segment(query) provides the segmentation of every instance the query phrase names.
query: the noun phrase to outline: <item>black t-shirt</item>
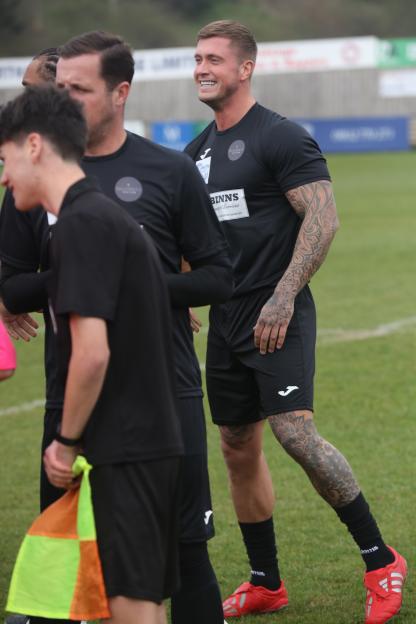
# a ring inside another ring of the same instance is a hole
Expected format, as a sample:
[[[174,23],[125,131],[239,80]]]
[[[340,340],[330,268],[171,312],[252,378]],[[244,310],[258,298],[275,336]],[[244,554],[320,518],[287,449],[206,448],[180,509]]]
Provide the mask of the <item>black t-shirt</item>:
[[[225,131],[218,131],[214,121],[185,150],[195,161],[207,185],[214,209],[230,246],[234,272],[235,286],[234,296],[242,295],[262,287],[275,286],[290,262],[301,222],[285,196],[288,190],[316,181],[330,179],[325,160],[317,144],[302,127],[256,103],[238,123]]]
[[[99,191],[96,182],[89,178],[85,178],[70,187],[64,199],[59,218],[53,229],[51,244],[51,259],[50,302],[52,319],[56,321],[59,375],[62,383],[66,379],[71,352],[69,320],[71,314],[106,320],[110,358],[102,390],[83,434],[83,447],[87,458],[93,465],[150,459],[180,454],[182,449],[179,423],[175,407],[174,371],[171,344],[171,324],[169,299],[165,277],[152,242],[133,219]]]
[[[127,140],[117,152],[105,157],[84,157],[82,167],[86,173],[97,177],[105,194],[121,204],[152,238],[160,254],[162,265],[167,273],[181,273],[181,255],[191,264],[213,256],[227,247],[210,204],[208,195],[192,160],[186,155],[157,145],[141,137],[128,133]],[[193,345],[193,338],[190,326],[188,308],[172,310],[174,334],[174,349],[179,397],[202,396],[200,371]]]
[[[40,271],[46,271],[49,267],[49,244],[50,229],[56,220],[51,214],[47,215],[41,207],[25,212],[20,212],[16,209],[12,193],[6,189],[0,213],[0,260],[19,271],[31,273]],[[55,342],[48,307],[45,300],[43,311],[45,326],[44,366],[46,373],[46,408],[51,409],[58,409],[62,407],[63,397],[63,390],[60,386],[57,377]]]
[[[181,273],[180,260],[183,255],[191,264],[219,254],[226,254],[226,244],[202,180],[190,158],[184,154],[164,148],[128,132],[126,141],[118,151],[108,156],[83,158],[82,166],[86,174],[95,176],[105,194],[127,210],[152,238],[158,250],[164,270],[168,273]],[[0,257],[9,264],[23,270],[37,270],[41,256],[47,257],[47,251],[40,244],[48,240],[49,228],[46,215],[40,207],[22,214],[6,201],[0,213]],[[187,308],[172,310],[174,352],[178,397],[202,396],[200,371],[193,345],[193,339]],[[47,329],[45,349],[47,386],[47,408],[58,407],[62,404],[63,390],[57,386],[53,362],[53,342]]]

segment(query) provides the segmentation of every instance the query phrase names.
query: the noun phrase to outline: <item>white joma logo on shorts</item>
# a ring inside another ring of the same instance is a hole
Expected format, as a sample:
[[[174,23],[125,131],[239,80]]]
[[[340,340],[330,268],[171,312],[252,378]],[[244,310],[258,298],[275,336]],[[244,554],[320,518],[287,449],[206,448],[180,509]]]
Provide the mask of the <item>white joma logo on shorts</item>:
[[[289,395],[289,394],[300,387],[297,386],[287,386],[286,390],[282,390],[278,391],[278,394],[281,396],[285,397]]]
[[[211,515],[212,517],[213,512],[212,510],[208,510],[205,512],[204,521],[206,525],[208,525]]]

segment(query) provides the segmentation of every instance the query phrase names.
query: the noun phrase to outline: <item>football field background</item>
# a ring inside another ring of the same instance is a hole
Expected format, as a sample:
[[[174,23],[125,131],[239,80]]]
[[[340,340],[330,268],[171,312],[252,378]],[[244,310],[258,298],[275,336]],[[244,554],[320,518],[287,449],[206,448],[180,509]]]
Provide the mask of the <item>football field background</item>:
[[[414,568],[416,563],[416,423],[416,153],[331,156],[328,161],[333,178],[341,226],[326,262],[311,283],[318,311],[318,334],[315,417],[321,434],[342,450],[351,464],[387,542],[399,549],[407,558],[410,569],[402,612],[398,622],[416,624]],[[357,624],[364,621],[363,567],[357,548],[333,511],[317,496],[300,468],[279,447],[266,427],[265,446],[277,493],[275,519],[282,575],[289,591],[290,607],[279,614],[245,618],[245,624],[281,622],[287,624]],[[42,426],[42,400],[44,387],[41,336],[29,344],[17,343],[19,363],[15,378],[0,384],[0,433],[1,455],[0,506],[0,619],[3,615],[10,574],[20,541],[38,510],[39,449]],[[210,467],[217,536],[210,544],[211,553],[224,597],[246,578],[249,570],[230,501],[217,431],[211,424],[207,407]],[[200,362],[204,362],[208,313],[205,309],[199,312],[205,328],[194,338]]]

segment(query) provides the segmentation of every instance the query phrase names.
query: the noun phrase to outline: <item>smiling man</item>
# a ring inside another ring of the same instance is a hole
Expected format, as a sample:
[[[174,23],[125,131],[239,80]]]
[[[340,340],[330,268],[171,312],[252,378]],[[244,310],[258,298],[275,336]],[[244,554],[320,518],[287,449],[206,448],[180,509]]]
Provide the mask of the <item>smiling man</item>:
[[[339,451],[319,435],[313,420],[313,388],[316,328],[315,309],[308,283],[324,261],[338,226],[338,219],[327,165],[319,147],[303,128],[256,102],[251,90],[251,80],[256,61],[257,47],[254,37],[244,25],[231,21],[218,21],[207,25],[198,32],[194,76],[199,99],[214,110],[215,120],[185,150],[193,157],[208,188],[215,211],[230,245],[234,269],[235,291],[231,301],[211,308],[206,365],[208,394],[213,419],[220,429],[223,453],[227,465],[233,502],[252,569],[250,581],[242,584],[223,605],[226,618],[276,611],[288,605],[287,591],[280,576],[273,524],[274,492],[270,473],[262,448],[264,422],[268,421],[278,442],[303,469],[317,491],[347,526],[358,546],[366,566],[366,624],[382,624],[400,610],[402,585],[406,574],[406,563],[403,557],[385,544],[373,516],[347,461]]]

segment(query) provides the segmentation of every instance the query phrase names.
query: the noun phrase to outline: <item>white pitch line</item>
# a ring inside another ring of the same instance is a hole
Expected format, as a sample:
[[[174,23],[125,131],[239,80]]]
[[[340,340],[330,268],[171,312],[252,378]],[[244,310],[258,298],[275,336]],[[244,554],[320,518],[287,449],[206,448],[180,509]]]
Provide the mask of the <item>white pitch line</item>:
[[[370,329],[346,329],[340,328],[318,329],[317,333],[317,337],[320,343],[326,344],[331,343],[357,341],[386,336],[411,326],[416,325],[416,316],[412,316],[407,318],[397,320],[390,323],[380,325]],[[200,329],[199,334],[204,335],[208,333],[208,327],[205,326]]]
[[[416,316],[413,316],[388,323],[379,325],[372,329],[364,329],[360,330],[348,329],[326,329],[318,330],[318,339],[320,343],[325,344],[344,342],[360,341],[370,339],[387,336],[412,326],[416,325]]]
[[[23,412],[29,412],[40,407],[44,405],[46,399],[38,399],[28,402],[15,406],[11,406],[11,407],[0,410],[0,416],[6,416],[15,414]]]
[[[416,315],[388,323],[379,325],[372,329],[353,330],[343,329],[324,329],[318,330],[318,339],[321,345],[346,342],[360,341],[389,335],[400,331],[406,328],[416,325]],[[28,412],[38,408],[44,405],[44,399],[37,399],[32,401],[0,410],[0,416],[6,416],[24,412]],[[205,362],[199,362],[202,373],[205,371]]]

